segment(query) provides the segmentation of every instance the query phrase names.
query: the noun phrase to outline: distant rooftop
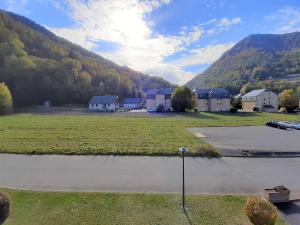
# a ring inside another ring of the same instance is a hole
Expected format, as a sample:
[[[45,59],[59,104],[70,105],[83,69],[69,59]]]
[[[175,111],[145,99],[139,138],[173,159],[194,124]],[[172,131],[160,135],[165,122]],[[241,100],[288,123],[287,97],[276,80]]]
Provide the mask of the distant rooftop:
[[[196,92],[198,96],[198,98],[202,99],[215,98],[230,98],[230,94],[227,89],[221,88],[213,88],[209,89],[195,89],[194,92]]]
[[[107,95],[105,96],[93,96],[89,102],[89,104],[112,104],[116,102],[118,100],[118,96],[113,96]]]
[[[174,88],[161,88],[157,89],[149,89],[147,92],[147,98],[155,98],[156,95],[162,95],[171,96],[174,90]]]
[[[124,100],[124,104],[140,104],[141,102],[141,98],[125,98]]]
[[[266,91],[266,89],[256,89],[258,90],[254,90],[249,92],[242,96],[245,97],[255,97],[262,93]]]

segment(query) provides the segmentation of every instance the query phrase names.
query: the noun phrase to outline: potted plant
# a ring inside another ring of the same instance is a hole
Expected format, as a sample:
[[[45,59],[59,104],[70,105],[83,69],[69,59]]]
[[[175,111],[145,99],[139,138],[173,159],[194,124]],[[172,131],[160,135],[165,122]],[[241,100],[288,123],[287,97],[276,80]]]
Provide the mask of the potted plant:
[[[264,197],[268,200],[274,203],[281,203],[288,202],[290,198],[290,190],[284,186],[282,185],[269,189],[265,189],[264,192]]]

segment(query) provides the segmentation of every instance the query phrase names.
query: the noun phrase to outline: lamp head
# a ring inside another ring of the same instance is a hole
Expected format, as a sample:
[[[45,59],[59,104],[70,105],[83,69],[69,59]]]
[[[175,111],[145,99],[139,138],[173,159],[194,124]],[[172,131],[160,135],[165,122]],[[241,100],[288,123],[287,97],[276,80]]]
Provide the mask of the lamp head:
[[[187,153],[189,151],[187,147],[180,147],[179,150],[182,154]]]

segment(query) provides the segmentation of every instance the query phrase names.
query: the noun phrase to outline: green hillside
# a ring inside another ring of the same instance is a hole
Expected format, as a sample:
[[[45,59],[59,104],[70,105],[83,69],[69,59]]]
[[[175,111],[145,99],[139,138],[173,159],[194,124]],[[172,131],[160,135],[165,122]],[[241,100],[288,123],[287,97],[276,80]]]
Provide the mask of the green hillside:
[[[262,87],[266,86],[277,91],[280,91],[278,87],[293,87],[297,85],[297,82],[300,82],[300,75],[290,76],[294,74],[300,74],[300,32],[294,32],[296,33],[282,34],[263,34],[251,35],[239,42],[214,63],[205,71],[186,84],[191,88],[202,87],[226,87],[233,92],[238,92],[243,85],[253,86],[253,84]]]
[[[10,89],[14,98],[15,105],[31,105],[40,104],[49,99],[54,104],[58,105],[67,104],[82,104],[87,103],[88,99],[93,95],[111,94],[118,95],[122,98],[141,95],[142,92],[150,88],[165,87],[172,85],[170,83],[160,78],[148,76],[132,70],[126,67],[122,67],[98,55],[88,51],[70,42],[58,37],[43,27],[24,17],[4,11],[0,11],[0,82],[6,82]]]

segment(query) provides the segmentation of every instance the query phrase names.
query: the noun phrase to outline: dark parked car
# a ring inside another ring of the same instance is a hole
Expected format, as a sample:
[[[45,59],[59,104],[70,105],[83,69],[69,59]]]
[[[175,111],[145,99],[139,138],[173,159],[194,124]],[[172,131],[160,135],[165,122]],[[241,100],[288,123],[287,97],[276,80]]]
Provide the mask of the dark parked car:
[[[267,126],[275,128],[283,129],[287,129],[288,127],[283,125],[283,124],[278,123],[280,122],[274,121],[269,121],[266,123],[266,127]]]

